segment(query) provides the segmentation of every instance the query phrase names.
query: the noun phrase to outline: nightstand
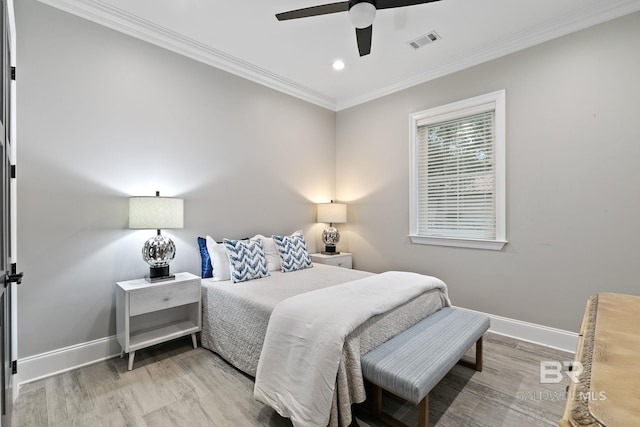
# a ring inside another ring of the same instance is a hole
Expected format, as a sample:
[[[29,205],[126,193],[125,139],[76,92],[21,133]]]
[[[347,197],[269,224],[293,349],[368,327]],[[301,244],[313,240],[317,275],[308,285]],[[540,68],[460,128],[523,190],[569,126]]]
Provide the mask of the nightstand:
[[[352,269],[352,253],[342,252],[340,254],[334,255],[330,255],[319,253],[310,254],[311,261],[315,263],[324,264],[342,267]]]
[[[122,348],[120,357],[129,352],[128,370],[132,369],[135,355],[134,351],[187,335],[191,335],[194,348],[197,348],[197,342],[196,333],[201,331],[201,278],[190,273],[177,273],[174,280],[150,283],[144,279],[139,279],[121,282],[117,282],[116,291],[116,315],[117,339]]]

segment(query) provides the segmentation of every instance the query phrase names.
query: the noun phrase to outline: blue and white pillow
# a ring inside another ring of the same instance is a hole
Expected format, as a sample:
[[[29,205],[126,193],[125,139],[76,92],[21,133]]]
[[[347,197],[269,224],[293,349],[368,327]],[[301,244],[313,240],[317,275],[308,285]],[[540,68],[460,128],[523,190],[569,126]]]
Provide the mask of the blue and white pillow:
[[[223,241],[229,262],[231,280],[235,283],[270,276],[264,251],[260,239],[253,238],[248,240],[236,240],[224,239]]]
[[[289,272],[313,267],[305,240],[302,232],[296,232],[289,236],[272,236],[275,243],[278,248],[281,260],[282,272]]]

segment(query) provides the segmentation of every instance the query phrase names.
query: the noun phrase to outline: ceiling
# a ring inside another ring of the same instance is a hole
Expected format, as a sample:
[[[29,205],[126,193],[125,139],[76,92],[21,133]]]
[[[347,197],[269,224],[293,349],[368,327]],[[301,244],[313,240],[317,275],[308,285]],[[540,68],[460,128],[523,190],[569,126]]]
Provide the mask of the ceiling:
[[[464,69],[587,27],[640,10],[640,0],[442,0],[437,2],[378,11],[374,22],[371,54],[359,58],[354,30],[346,12],[279,22],[275,17],[276,13],[338,1],[336,0],[41,0],[42,2],[98,23],[332,110],[338,111],[450,73]],[[435,29],[441,39],[416,51],[406,43]],[[346,65],[342,71],[334,71],[331,63],[340,58]]]

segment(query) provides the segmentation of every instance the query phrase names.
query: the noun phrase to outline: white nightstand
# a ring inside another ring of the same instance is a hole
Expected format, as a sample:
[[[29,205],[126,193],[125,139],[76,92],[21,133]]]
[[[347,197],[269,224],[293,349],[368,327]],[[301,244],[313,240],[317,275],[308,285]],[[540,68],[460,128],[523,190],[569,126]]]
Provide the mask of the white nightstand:
[[[342,267],[352,269],[352,254],[345,252],[340,252],[340,254],[334,255],[330,255],[319,253],[310,254],[311,261],[315,263],[324,264]]]
[[[197,342],[196,333],[201,331],[201,278],[190,273],[177,273],[174,280],[150,283],[143,279],[139,279],[117,283],[116,290],[116,307],[117,339],[122,348],[121,357],[129,352],[128,369],[132,369],[136,350],[140,349],[187,335],[191,335],[194,348],[197,348]]]

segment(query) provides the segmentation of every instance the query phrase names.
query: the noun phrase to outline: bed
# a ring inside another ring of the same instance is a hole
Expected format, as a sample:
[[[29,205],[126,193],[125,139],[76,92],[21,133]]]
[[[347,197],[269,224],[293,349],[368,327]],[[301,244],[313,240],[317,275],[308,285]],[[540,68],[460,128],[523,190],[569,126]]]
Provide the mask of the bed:
[[[375,276],[371,273],[314,263],[311,267],[287,272],[272,270],[268,276],[239,283],[228,280],[202,279],[203,328],[201,338],[204,347],[218,354],[241,371],[255,377],[271,314],[279,303],[298,295]],[[347,426],[352,422],[351,404],[363,402],[366,398],[359,357],[448,304],[446,288],[429,290],[382,314],[371,317],[350,333],[345,340],[337,375],[329,422],[333,426]]]

